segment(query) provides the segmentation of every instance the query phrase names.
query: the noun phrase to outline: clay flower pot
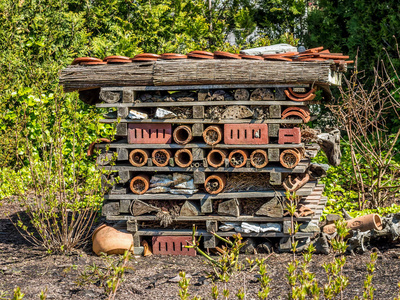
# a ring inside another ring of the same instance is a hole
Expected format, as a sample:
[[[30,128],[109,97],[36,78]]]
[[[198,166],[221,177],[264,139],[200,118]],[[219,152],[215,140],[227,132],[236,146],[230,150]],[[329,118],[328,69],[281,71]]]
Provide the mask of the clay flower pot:
[[[382,230],[383,226],[382,225],[382,221],[379,215],[375,214],[372,214],[368,215],[362,216],[346,221],[347,227],[348,228],[352,230],[356,230],[357,229],[363,232],[374,229],[375,230]],[[335,224],[329,224],[323,228],[323,232],[329,234],[333,234],[336,230]]]
[[[93,247],[93,251],[98,255],[102,253],[106,253],[107,255],[116,254],[124,254],[125,251],[130,249],[133,254],[133,235],[129,233],[126,233],[119,231],[112,227],[111,227],[104,224],[95,229],[92,236]]]

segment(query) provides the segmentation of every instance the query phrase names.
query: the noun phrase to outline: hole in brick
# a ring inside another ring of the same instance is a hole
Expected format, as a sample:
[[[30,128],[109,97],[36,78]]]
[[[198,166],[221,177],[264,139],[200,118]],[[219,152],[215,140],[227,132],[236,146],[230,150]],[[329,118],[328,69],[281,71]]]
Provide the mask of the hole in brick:
[[[240,132],[241,131],[237,130],[237,139],[240,139]]]
[[[246,140],[247,138],[247,130],[244,130],[244,134]]]
[[[158,140],[159,134],[159,130],[157,128],[156,133],[156,137]]]
[[[285,137],[293,137],[295,135],[290,134],[286,134]]]
[[[254,140],[255,136],[255,130],[253,128],[252,133],[252,137]]]
[[[158,243],[158,247],[160,249],[158,249],[160,253],[161,251],[161,243]]]
[[[166,241],[165,246],[165,250],[168,251],[168,243]]]
[[[149,138],[151,138],[151,128],[150,130],[149,128],[148,133]]]
[[[180,242],[180,251],[184,250],[183,249],[183,244],[184,243]]]
[[[173,250],[175,253],[175,242],[172,243]]]
[[[233,130],[231,130],[230,133],[231,139],[233,139]]]
[[[165,138],[166,132],[164,128],[163,131],[163,138]]]

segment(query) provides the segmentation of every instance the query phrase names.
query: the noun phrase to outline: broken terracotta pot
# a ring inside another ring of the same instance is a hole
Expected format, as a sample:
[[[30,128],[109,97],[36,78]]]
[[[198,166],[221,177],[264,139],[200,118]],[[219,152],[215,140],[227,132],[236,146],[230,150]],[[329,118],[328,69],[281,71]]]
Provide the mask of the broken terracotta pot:
[[[180,54],[174,53],[163,53],[165,54],[161,54],[161,59],[166,60],[171,60],[182,59],[186,59],[187,57],[187,55]]]
[[[241,57],[237,54],[227,52],[219,51],[215,51],[214,54],[215,58],[222,59],[241,59]]]
[[[97,255],[101,255],[102,252],[108,255],[117,254],[124,254],[125,250],[130,250],[133,254],[133,237],[131,233],[125,233],[118,230],[105,224],[103,224],[96,228],[92,236],[93,247],[92,248]]]
[[[75,58],[73,62],[72,61],[71,65],[75,65],[83,63],[92,62],[102,62],[104,61],[98,58],[90,57],[77,57],[79,58]]]
[[[265,59],[261,56],[250,55],[240,54],[240,57],[243,59],[258,60],[263,60]]]
[[[362,216],[349,220],[346,221],[347,227],[348,228],[352,230],[359,230],[363,232],[374,229],[375,230],[381,230],[383,229],[381,217],[379,215],[375,214],[372,214],[368,215]],[[323,229],[323,232],[328,234],[332,234],[336,232],[336,228],[335,224],[328,224],[330,225],[326,225]]]
[[[94,151],[94,148],[96,144],[101,143],[99,142],[111,143],[111,141],[109,139],[105,138],[98,138],[100,139],[96,139],[96,141],[92,142],[89,146],[87,153],[87,156],[89,156],[93,155]]]
[[[293,95],[294,97],[299,98],[305,98],[309,96],[309,95],[314,93],[316,92],[316,88],[314,88],[309,91],[305,93],[300,93],[294,92],[293,88],[289,87],[288,89],[289,93]]]

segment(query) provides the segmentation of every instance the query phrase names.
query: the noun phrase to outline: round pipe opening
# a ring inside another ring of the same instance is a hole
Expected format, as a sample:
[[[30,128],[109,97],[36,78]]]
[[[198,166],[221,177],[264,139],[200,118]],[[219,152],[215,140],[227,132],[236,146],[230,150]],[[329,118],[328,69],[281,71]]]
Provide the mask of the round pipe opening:
[[[129,155],[129,160],[132,165],[138,167],[143,166],[147,163],[148,157],[148,152],[144,150],[140,149],[134,149],[136,150],[132,150]]]
[[[192,132],[190,128],[190,127],[183,125],[182,126],[178,126],[175,130],[173,136],[176,143],[181,144],[185,144],[189,143],[192,139]]]
[[[180,167],[188,167],[192,164],[193,160],[193,157],[191,151],[187,149],[181,149],[177,151],[175,155],[175,160],[176,164]]]
[[[213,150],[208,154],[207,159],[209,165],[216,168],[222,166],[226,157],[225,153],[220,150]]]

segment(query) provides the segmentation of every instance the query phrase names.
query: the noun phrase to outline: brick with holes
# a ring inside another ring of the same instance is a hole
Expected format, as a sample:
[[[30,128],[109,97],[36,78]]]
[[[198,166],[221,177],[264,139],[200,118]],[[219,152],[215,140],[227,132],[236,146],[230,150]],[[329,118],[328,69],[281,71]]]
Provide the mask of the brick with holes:
[[[153,236],[152,240],[152,244],[153,254],[166,255],[179,255],[192,256],[196,256],[196,251],[192,248],[186,248],[183,246],[189,245],[189,241],[193,238],[190,236]]]
[[[268,124],[224,124],[224,144],[235,144],[239,145],[248,144],[269,144],[268,129]]]
[[[134,143],[139,144],[167,144],[171,143],[172,137],[172,128],[171,124],[136,124],[130,123],[132,124],[128,124],[128,138],[127,138],[129,145]]]
[[[299,127],[296,127],[292,128],[280,128],[279,131],[279,135],[278,144],[297,144],[301,143],[301,134],[300,129]]]

